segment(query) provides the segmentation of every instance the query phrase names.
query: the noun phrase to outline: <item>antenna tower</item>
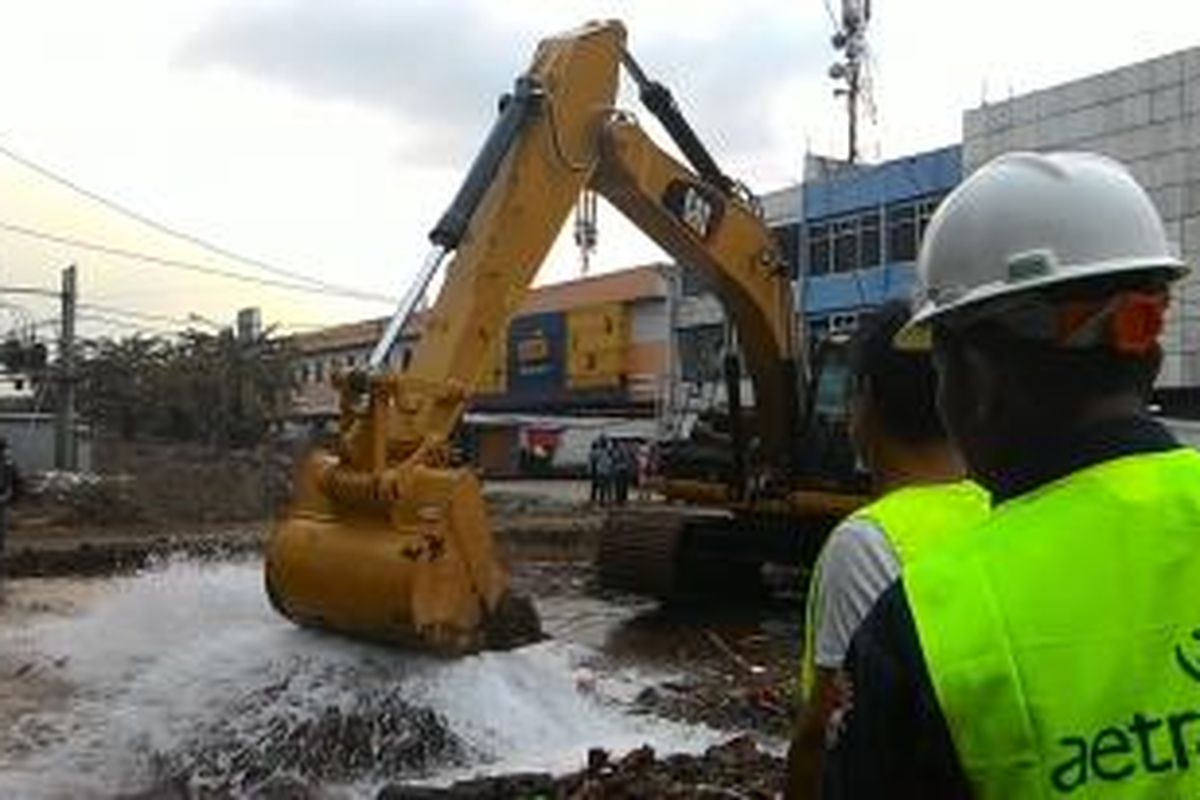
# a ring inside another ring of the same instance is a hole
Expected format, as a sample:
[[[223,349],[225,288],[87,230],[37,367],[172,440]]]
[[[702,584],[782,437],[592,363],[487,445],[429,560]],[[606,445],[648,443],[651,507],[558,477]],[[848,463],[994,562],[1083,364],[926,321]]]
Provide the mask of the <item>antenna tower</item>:
[[[837,83],[834,93],[835,97],[845,98],[848,121],[848,146],[847,161],[852,164],[857,163],[860,157],[859,136],[859,118],[864,99],[869,102],[869,85],[866,73],[867,49],[866,34],[871,15],[871,0],[842,0],[841,22],[834,18],[835,28],[831,43],[841,56],[829,69],[829,76]]]

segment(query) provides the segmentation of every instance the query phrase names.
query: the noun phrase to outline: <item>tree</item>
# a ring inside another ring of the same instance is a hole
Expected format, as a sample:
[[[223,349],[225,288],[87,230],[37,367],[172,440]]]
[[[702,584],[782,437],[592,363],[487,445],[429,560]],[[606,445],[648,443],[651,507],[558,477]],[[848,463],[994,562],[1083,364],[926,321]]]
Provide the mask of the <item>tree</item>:
[[[218,447],[249,446],[259,442],[274,421],[280,418],[291,390],[290,356],[282,340],[268,332],[250,342],[239,342],[229,330],[215,335],[188,330],[173,337],[151,336],[108,337],[82,342],[78,356],[78,396],[81,415],[100,428],[126,439],[155,438],[205,442]]]

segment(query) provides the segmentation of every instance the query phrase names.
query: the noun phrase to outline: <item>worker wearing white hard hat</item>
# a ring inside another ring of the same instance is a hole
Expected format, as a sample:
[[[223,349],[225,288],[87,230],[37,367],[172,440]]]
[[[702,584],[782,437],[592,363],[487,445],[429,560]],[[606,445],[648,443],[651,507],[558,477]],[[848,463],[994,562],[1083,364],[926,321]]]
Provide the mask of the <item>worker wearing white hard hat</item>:
[[[897,347],[932,347],[939,376],[939,407],[973,477],[990,490],[998,505],[978,530],[903,571],[858,630],[844,665],[855,702],[829,733],[823,794],[827,797],[1120,798],[1200,797],[1200,613],[1200,454],[1181,446],[1147,412],[1148,398],[1163,357],[1158,341],[1168,304],[1168,285],[1187,271],[1168,245],[1160,219],[1146,194],[1116,161],[1086,153],[1017,154],[996,158],[947,197],[929,226],[918,262],[920,297],[912,322],[897,335]]]

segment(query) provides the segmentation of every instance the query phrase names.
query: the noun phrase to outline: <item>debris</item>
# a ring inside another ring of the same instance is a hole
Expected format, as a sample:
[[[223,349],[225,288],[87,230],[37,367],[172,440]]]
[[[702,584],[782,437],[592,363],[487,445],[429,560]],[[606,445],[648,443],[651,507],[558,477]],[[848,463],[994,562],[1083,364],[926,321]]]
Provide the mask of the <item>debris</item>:
[[[714,645],[719,650],[742,669],[753,675],[760,675],[765,673],[765,668],[759,665],[752,664],[734,650],[715,632],[710,629],[705,631],[705,635]]]
[[[702,755],[674,754],[659,758],[652,747],[642,746],[615,760],[606,750],[599,748],[588,750],[586,769],[557,778],[542,774],[504,776],[463,781],[446,788],[412,787],[397,785],[386,787],[377,796],[377,800],[489,800],[507,798],[558,800],[613,800],[629,798],[661,798],[665,800],[763,800],[776,797],[784,779],[784,763],[782,759],[761,751],[752,738],[743,735],[711,748]]]

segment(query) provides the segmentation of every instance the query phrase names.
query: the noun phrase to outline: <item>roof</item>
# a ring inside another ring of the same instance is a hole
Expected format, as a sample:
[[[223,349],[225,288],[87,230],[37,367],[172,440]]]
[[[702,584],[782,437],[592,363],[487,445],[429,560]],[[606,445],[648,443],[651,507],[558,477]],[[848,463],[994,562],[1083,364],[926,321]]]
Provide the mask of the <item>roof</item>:
[[[534,288],[528,292],[518,314],[540,313],[565,310],[602,303],[631,302],[642,299],[666,297],[666,286],[657,263]],[[316,353],[359,348],[372,345],[381,336],[388,321],[386,317],[372,319],[332,326],[308,333],[297,334],[291,339],[300,353]],[[414,336],[421,321],[419,314],[405,331]]]
[[[381,336],[387,321],[386,317],[332,326],[308,333],[295,334],[291,339],[298,350],[303,353],[320,352],[359,347],[365,342],[376,340]]]
[[[877,207],[881,205],[947,192],[960,182],[962,175],[961,163],[962,149],[959,144],[875,163],[836,169],[825,178],[810,177],[803,186],[803,207],[805,219],[811,221]]]
[[[650,264],[569,281],[537,287],[528,293],[520,309],[521,314],[566,310],[601,303],[630,302],[641,299],[665,297],[666,289],[661,273],[661,265]]]

